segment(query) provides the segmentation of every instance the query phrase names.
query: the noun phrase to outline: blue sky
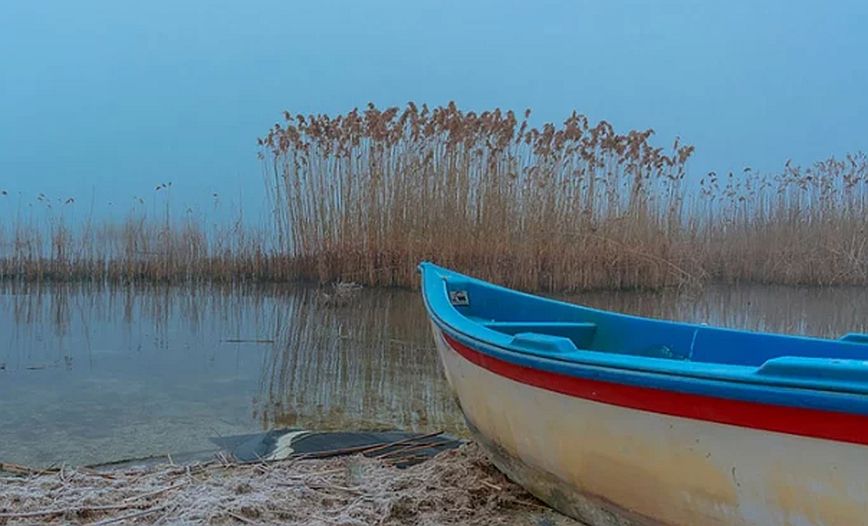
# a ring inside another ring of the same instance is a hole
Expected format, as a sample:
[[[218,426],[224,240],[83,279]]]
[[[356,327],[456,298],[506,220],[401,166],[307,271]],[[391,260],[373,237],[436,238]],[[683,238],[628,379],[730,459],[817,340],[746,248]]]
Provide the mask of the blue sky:
[[[93,205],[95,216],[127,209],[135,196],[153,203],[156,184],[171,181],[174,206],[213,211],[213,192],[220,195],[222,215],[241,202],[249,219],[265,209],[256,140],[285,111],[341,113],[371,101],[383,106],[415,101],[436,104],[454,100],[464,109],[532,107],[538,120],[561,120],[573,109],[613,123],[618,130],[653,127],[662,145],[680,136],[698,148],[689,170],[696,177],[709,170],[777,169],[788,159],[803,163],[868,147],[868,2],[731,1],[727,2],[652,1],[474,2],[467,1],[299,2],[264,0],[256,2],[191,1],[20,1],[0,3],[0,189],[10,193],[0,204],[0,221],[18,204],[32,202],[40,191],[54,198],[76,197],[79,210]]]

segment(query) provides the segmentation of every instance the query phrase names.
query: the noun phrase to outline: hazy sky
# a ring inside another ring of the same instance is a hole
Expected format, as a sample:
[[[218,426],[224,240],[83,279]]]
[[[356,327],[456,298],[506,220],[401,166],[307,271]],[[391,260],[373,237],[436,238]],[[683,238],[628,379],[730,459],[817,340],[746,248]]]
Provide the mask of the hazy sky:
[[[152,201],[156,184],[172,181],[175,205],[209,211],[214,191],[227,203],[241,198],[250,217],[261,213],[264,203],[256,140],[286,109],[295,112],[343,112],[373,100],[379,105],[402,104],[409,100],[439,104],[455,99],[463,109],[533,108],[536,118],[561,120],[573,109],[611,122],[619,129],[654,127],[659,144],[668,144],[678,135],[698,147],[689,169],[696,177],[709,170],[776,169],[789,158],[802,163],[868,147],[868,1],[816,1],[595,1],[529,2],[487,1],[293,2],[286,0],[233,1],[46,1],[10,0],[0,3],[0,189],[9,193],[0,204],[0,220],[15,204],[31,202],[40,191],[57,199],[71,196],[102,214],[111,200],[115,209],[126,209],[136,195]]]

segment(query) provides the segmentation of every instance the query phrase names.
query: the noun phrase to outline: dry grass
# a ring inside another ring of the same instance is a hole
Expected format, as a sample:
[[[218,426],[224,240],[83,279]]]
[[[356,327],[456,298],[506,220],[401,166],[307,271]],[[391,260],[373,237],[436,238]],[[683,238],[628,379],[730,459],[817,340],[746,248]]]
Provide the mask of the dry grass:
[[[453,105],[431,109],[410,104],[405,108],[355,110],[338,117],[286,115],[260,142],[274,218],[264,229],[251,229],[238,220],[223,228],[192,216],[170,219],[168,204],[163,215],[131,212],[125,221],[70,226],[62,212],[73,200],[45,200],[43,213],[20,214],[11,225],[0,224],[0,279],[31,281],[187,282],[194,281],[229,282],[307,280],[323,283],[348,282],[377,286],[415,286],[417,262],[427,259],[524,290],[574,291],[592,289],[657,288],[718,280],[792,284],[868,284],[868,254],[866,246],[868,160],[864,154],[829,159],[804,168],[788,165],[779,173],[709,174],[699,181],[685,177],[693,147],[676,143],[666,150],[651,144],[652,130],[617,133],[606,121],[594,125],[575,112],[559,125],[530,126],[528,111],[520,118],[510,111],[464,112]]]
[[[260,524],[353,525],[528,524],[574,525],[578,524],[549,510],[497,471],[474,444],[443,453],[431,460],[402,471],[384,461],[360,456],[242,465],[217,462],[188,466],[169,465],[97,473],[86,469],[61,470],[24,477],[0,477],[0,525],[35,524]]]

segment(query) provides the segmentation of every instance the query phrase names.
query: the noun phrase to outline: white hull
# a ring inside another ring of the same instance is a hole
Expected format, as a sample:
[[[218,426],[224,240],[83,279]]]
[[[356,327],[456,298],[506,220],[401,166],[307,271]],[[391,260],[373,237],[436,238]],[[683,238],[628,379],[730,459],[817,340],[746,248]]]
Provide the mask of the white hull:
[[[469,424],[501,470],[540,498],[561,511],[592,524],[655,524],[697,526],[711,525],[850,526],[868,524],[868,448],[860,445],[803,437],[646,412],[568,396],[518,382],[496,374],[467,360],[448,345],[435,325],[435,338],[446,374]]]

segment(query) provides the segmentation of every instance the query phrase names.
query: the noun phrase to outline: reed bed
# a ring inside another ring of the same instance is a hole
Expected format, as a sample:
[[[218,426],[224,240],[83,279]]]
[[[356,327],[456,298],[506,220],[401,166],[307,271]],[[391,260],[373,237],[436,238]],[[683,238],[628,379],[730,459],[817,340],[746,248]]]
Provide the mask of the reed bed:
[[[682,206],[681,185],[693,147],[675,143],[668,153],[650,143],[651,130],[618,134],[606,121],[593,125],[584,116],[574,113],[560,126],[548,124],[538,128],[529,125],[529,110],[520,118],[510,111],[462,112],[454,105],[431,109],[410,104],[404,109],[392,108],[382,111],[373,106],[336,117],[287,114],[261,141],[273,200],[280,247],[298,263],[301,276],[319,281],[352,280],[371,285],[406,286],[415,283],[414,268],[424,258],[525,289],[571,290],[601,287],[657,287],[680,282],[696,274],[696,265],[678,245]]]
[[[520,118],[510,111],[462,112],[454,104],[432,109],[410,103],[406,108],[368,109],[334,117],[284,114],[284,120],[261,139],[281,247],[298,265],[300,275],[318,281],[350,279],[372,285],[412,285],[415,262],[428,259],[525,290],[571,291],[593,289],[654,288],[702,283],[710,280],[823,285],[868,283],[868,263],[865,232],[868,161],[863,153],[818,162],[806,169],[788,164],[780,173],[708,174],[700,180],[685,178],[693,147],[676,141],[668,150],[652,145],[653,130],[618,133],[606,121],[592,125],[586,117],[573,113],[561,124],[529,125],[529,111]]]
[[[289,114],[259,139],[272,218],[261,228],[251,228],[236,220],[219,227],[192,215],[170,221],[168,207],[164,215],[132,212],[124,221],[70,225],[57,210],[71,203],[60,200],[38,220],[32,214],[0,227],[0,280],[30,281],[169,282],[259,282],[301,280],[324,283],[351,282],[372,286],[415,286],[417,262],[427,259],[524,290],[569,292],[593,289],[657,288],[700,284],[712,281],[820,285],[868,284],[868,250],[866,246],[868,161],[863,153],[823,160],[805,168],[788,164],[778,173],[710,173],[701,178],[688,175],[688,163],[694,148],[677,140],[666,149],[653,143],[653,130],[618,132],[606,121],[594,124],[576,112],[559,124],[532,125],[529,110],[520,115],[497,109],[480,113],[462,111],[453,104],[435,108],[410,103],[404,108],[379,109],[373,105],[338,116]]]
[[[714,173],[709,174],[700,182],[701,191],[692,216],[703,222],[685,227],[694,230],[696,250],[701,250],[705,272],[715,280],[730,282],[735,281],[798,285],[868,285],[868,159],[862,152],[840,159],[830,158],[805,168],[787,164],[782,172],[774,174],[757,174],[749,170],[737,176],[733,174],[721,177]]]
[[[146,216],[130,216],[121,221],[87,222],[74,227],[61,216],[49,215],[48,219],[42,218],[15,221],[10,228],[0,223],[0,281],[27,282],[67,282],[86,281],[102,283],[134,283],[147,282],[170,283],[203,282],[234,283],[291,280],[297,274],[290,260],[269,248],[267,230],[251,228],[235,222],[226,227],[211,227],[190,216],[179,222],[153,219]]]

